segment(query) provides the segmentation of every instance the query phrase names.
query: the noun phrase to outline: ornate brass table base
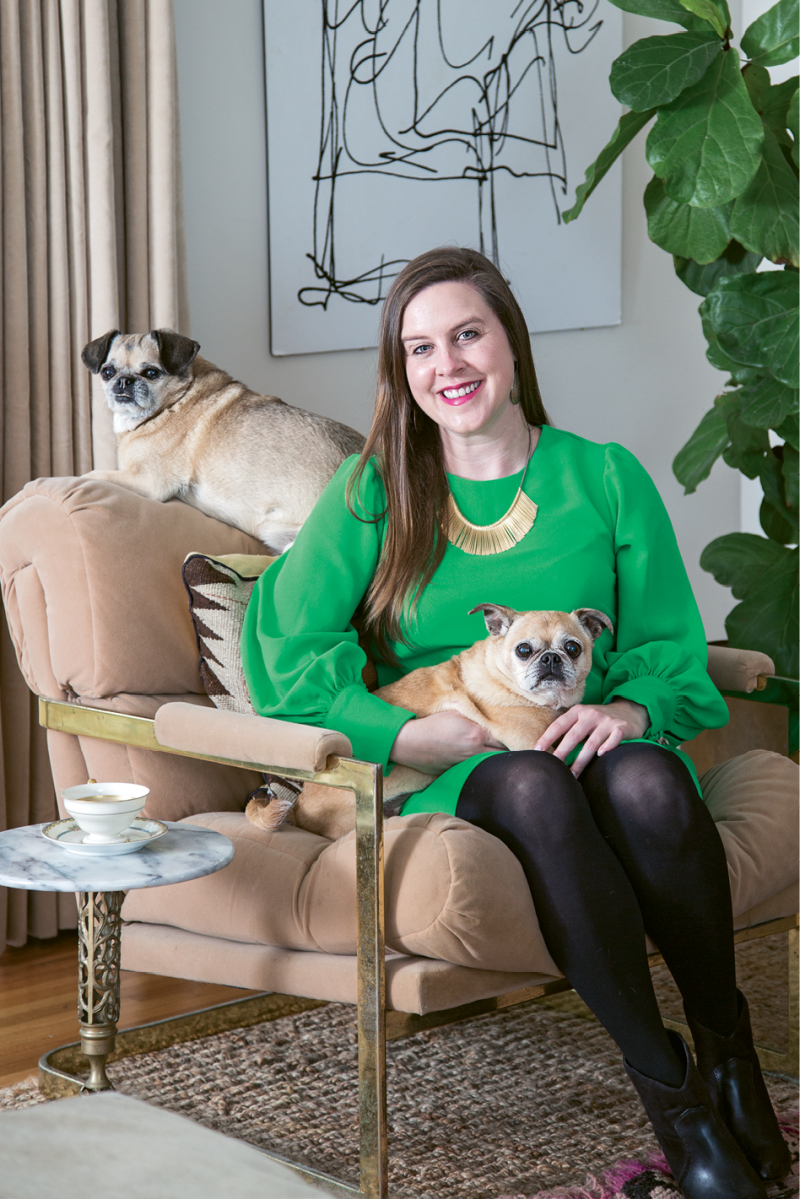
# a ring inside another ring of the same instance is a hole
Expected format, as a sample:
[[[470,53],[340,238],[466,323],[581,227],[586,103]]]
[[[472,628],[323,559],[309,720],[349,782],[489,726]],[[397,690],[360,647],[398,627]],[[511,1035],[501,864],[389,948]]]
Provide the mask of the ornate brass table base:
[[[79,917],[79,990],[78,1011],[81,1047],[90,1064],[90,1073],[83,1086],[88,1092],[114,1089],[106,1073],[106,1061],[114,1049],[120,1006],[120,955],[121,909],[124,891],[80,892],[76,895]]]
[[[172,824],[167,825],[168,840],[154,851],[145,845],[134,846],[142,851],[130,857],[129,846],[112,847],[112,855],[82,852],[71,854],[42,834],[42,825],[18,827],[0,832],[0,883],[25,890],[70,892],[76,896],[78,912],[78,1020],[82,1055],[72,1046],[50,1051],[39,1066],[49,1096],[113,1089],[105,1065],[117,1047],[117,1027],[120,1011],[122,904],[126,891],[142,887],[171,885],[203,877],[225,868],[235,855],[234,842],[211,829],[189,825],[177,831]],[[51,1067],[50,1060],[68,1048],[69,1065],[63,1060]]]
[[[80,1093],[115,1089],[105,1070],[108,1060],[160,1049],[179,1043],[257,1024],[324,1005],[323,1001],[266,993],[231,1001],[179,1017],[154,1022],[118,1033],[121,971],[120,956],[121,908],[125,893],[121,891],[76,893],[79,917],[78,932],[79,990],[78,1009],[80,1041],[51,1050],[39,1060],[39,1088],[48,1098],[60,1098]],[[84,1059],[89,1063],[89,1077],[83,1077]]]
[[[240,999],[235,999],[176,1017],[172,1017],[125,1029],[117,1033],[108,1061],[115,1062],[129,1056],[152,1052],[232,1030],[245,1028],[326,1005],[321,1001],[263,992]],[[64,1098],[86,1092],[88,1088],[84,1075],[86,1062],[82,1042],[76,1041],[50,1050],[39,1059],[39,1090],[50,1099]]]

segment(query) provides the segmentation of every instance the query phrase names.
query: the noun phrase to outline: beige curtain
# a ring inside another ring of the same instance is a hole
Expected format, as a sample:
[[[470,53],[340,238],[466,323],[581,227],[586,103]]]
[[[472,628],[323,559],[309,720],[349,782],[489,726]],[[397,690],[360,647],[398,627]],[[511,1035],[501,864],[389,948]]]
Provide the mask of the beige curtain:
[[[180,180],[177,91],[172,0],[0,0],[0,465],[2,502],[35,477],[72,475],[116,465],[113,431],[103,394],[79,360],[84,343],[114,327],[132,333],[167,326],[188,333]],[[56,810],[44,736],[37,723],[35,701],[23,683],[3,621],[0,660],[0,829],[52,819]],[[75,923],[73,897],[0,890],[0,944],[22,945],[28,935],[46,938]]]

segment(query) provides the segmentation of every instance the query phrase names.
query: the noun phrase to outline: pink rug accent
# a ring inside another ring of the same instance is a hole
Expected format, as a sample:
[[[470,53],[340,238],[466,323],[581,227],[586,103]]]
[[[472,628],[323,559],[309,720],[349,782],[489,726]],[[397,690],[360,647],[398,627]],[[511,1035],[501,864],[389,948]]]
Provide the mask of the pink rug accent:
[[[582,1187],[539,1191],[532,1195],[501,1194],[497,1199],[680,1199],[680,1192],[676,1186],[663,1155],[654,1155],[645,1161],[625,1159],[603,1173],[602,1178],[588,1177]],[[779,1124],[792,1152],[793,1162],[791,1174],[781,1183],[768,1187],[768,1199],[800,1199],[800,1166],[798,1162],[798,1113],[786,1113],[779,1118]]]

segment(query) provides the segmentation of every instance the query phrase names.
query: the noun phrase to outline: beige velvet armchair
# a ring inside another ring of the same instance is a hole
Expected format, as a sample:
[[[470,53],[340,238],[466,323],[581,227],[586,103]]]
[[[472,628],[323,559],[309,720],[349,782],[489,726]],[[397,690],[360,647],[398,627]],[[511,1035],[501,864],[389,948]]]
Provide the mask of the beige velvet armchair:
[[[0,511],[0,582],[20,667],[41,704],[56,792],[92,777],[149,786],[148,816],[216,828],[236,842],[234,862],[217,874],[178,886],[130,892],[123,907],[122,962],[124,968],[254,989],[267,995],[211,1017],[118,1038],[118,1054],[276,1015],[319,1001],[344,1001],[358,1006],[361,1149],[360,1189],[298,1166],[300,1173],[337,1194],[387,1195],[385,1040],[568,989],[546,949],[520,865],[507,848],[491,836],[453,817],[433,813],[383,820],[381,767],[353,759],[350,743],[339,733],[215,710],[203,691],[197,669],[198,653],[180,570],[192,550],[214,555],[263,552],[261,544],[180,502],[154,503],[108,483],[84,479],[45,479],[32,482]],[[788,930],[791,953],[797,949],[797,766],[781,755],[756,749],[704,772],[702,790],[725,844],[739,939]],[[349,788],[357,795],[357,831],[335,843],[287,824],[269,833],[249,825],[242,813],[249,793],[260,784],[262,771]],[[709,668],[719,687],[746,693],[774,669],[764,655],[713,648]],[[789,1052],[761,1051],[765,1067],[796,1073],[796,988]],[[45,1065],[44,1082],[54,1093],[64,1093],[67,1053]]]

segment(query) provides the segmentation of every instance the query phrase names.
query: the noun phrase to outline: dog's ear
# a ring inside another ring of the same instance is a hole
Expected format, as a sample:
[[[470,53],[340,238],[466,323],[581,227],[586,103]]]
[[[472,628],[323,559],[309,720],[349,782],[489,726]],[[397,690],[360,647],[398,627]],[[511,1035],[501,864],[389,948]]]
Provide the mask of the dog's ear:
[[[151,330],[150,336],[157,342],[161,362],[168,373],[175,375],[180,374],[192,363],[200,348],[200,344],[193,340],[168,329]]]
[[[584,627],[595,641],[606,628],[614,635],[614,628],[612,622],[603,612],[593,609],[579,609],[572,612],[573,617]]]
[[[120,332],[119,330],[111,330],[102,336],[88,343],[82,350],[81,357],[84,364],[93,374],[97,374],[108,357],[110,346],[114,339]]]
[[[493,637],[500,637],[504,636],[513,622],[519,614],[516,610],[496,604],[486,603],[478,605],[467,614],[471,615],[479,611],[484,614],[487,629]]]

